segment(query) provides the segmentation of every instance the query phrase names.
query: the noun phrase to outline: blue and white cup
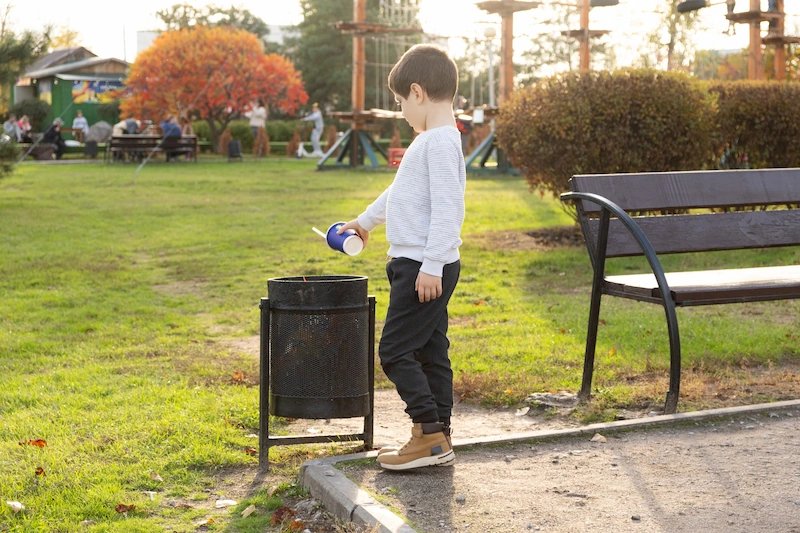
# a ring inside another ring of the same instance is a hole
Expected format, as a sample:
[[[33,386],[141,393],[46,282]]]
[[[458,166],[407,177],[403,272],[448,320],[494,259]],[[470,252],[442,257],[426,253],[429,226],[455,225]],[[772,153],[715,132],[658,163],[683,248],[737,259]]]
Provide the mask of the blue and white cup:
[[[362,240],[354,230],[350,229],[346,230],[342,234],[338,234],[338,229],[346,222],[337,222],[330,226],[326,235],[326,241],[331,249],[342,252],[350,256],[354,256],[359,254],[363,250],[364,244]]]

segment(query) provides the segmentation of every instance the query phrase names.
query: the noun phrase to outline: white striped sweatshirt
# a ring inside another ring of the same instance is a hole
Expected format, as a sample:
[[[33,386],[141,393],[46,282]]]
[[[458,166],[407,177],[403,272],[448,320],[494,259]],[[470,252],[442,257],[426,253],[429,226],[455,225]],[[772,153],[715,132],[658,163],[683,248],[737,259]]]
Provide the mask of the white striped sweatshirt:
[[[461,147],[460,133],[454,126],[443,126],[420,133],[405,152],[393,183],[357,218],[360,226],[369,232],[385,221],[387,239],[390,245],[388,255],[392,257],[405,257],[422,263],[420,270],[428,274],[441,277],[444,266],[459,260],[460,232],[465,213],[464,198],[466,179],[466,169]]]

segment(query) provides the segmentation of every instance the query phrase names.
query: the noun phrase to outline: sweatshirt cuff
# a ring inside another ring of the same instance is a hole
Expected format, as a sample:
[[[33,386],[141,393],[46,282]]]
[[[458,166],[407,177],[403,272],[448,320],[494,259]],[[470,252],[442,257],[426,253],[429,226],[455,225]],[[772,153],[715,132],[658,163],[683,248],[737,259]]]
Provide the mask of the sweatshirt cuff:
[[[420,271],[433,276],[440,277],[440,279],[443,275],[443,269],[446,263],[444,262],[436,261],[428,258],[424,258]]]
[[[371,232],[376,228],[378,224],[374,224],[371,219],[367,216],[366,212],[361,214],[356,218],[360,226],[365,230]]]

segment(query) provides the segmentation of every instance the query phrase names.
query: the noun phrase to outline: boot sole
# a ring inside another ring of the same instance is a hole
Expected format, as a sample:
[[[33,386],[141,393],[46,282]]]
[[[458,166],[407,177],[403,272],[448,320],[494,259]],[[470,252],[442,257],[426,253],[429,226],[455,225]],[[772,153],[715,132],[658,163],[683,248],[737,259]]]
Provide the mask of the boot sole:
[[[401,464],[388,464],[378,461],[381,467],[390,470],[396,470],[394,471],[414,469],[429,466],[451,466],[455,461],[455,453],[451,450],[445,454],[429,457],[425,457]]]

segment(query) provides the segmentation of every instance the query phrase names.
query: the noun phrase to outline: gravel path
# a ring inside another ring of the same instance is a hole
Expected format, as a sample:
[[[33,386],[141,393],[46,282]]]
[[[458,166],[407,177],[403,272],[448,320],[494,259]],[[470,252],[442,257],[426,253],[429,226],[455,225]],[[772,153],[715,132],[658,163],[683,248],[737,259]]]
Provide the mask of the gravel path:
[[[588,437],[559,439],[546,442],[457,450],[457,464],[451,468],[432,468],[402,473],[383,471],[373,463],[339,464],[346,475],[408,520],[420,533],[451,532],[506,532],[547,531],[562,533],[591,531],[652,533],[737,532],[800,533],[800,410],[791,409],[668,427],[643,429],[609,434],[606,442],[590,442]]]

